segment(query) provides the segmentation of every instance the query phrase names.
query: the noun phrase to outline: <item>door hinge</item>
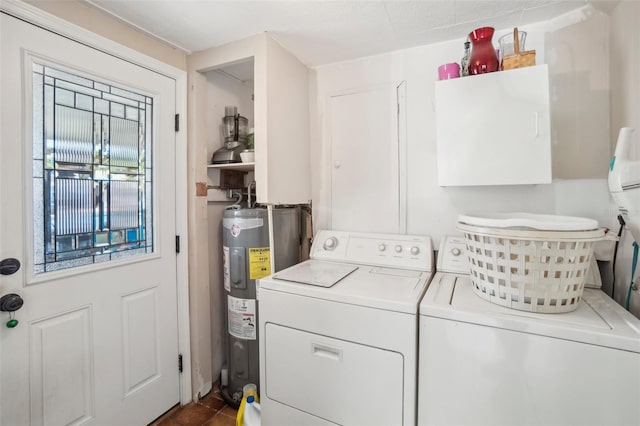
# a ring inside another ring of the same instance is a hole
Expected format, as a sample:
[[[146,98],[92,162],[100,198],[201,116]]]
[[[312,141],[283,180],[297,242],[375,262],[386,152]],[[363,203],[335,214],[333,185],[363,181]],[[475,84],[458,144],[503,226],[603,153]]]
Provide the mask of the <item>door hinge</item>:
[[[182,373],[183,371],[183,358],[182,354],[179,354],[178,357],[178,365],[179,373]]]
[[[180,115],[179,114],[175,114],[175,132],[178,132],[179,130],[179,119]]]
[[[176,253],[180,253],[180,237],[181,236],[177,235],[175,237],[175,249]]]

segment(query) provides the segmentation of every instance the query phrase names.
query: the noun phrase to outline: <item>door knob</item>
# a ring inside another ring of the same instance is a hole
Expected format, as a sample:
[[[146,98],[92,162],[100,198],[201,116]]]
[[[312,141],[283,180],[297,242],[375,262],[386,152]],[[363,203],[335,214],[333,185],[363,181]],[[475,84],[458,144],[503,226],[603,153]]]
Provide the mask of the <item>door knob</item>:
[[[24,302],[22,298],[18,295],[14,293],[10,293],[5,295],[0,298],[0,311],[9,312],[13,312],[18,310],[22,307]]]
[[[20,268],[20,263],[18,259],[12,258],[7,258],[0,261],[0,275],[10,275],[16,273]]]
[[[9,312],[10,314],[10,318],[6,325],[9,328],[15,328],[18,324],[18,320],[14,318],[14,312],[20,309],[23,305],[24,301],[19,295],[14,293],[10,293],[5,295],[0,298],[0,311]]]

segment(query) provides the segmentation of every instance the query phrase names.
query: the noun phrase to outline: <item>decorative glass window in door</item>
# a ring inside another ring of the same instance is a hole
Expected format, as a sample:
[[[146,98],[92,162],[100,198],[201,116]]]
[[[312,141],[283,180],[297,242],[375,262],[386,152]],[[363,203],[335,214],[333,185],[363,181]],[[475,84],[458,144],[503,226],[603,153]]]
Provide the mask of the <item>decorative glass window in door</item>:
[[[35,274],[144,254],[153,252],[152,171],[152,98],[111,84],[97,81],[44,65],[33,64],[33,152],[34,270]]]

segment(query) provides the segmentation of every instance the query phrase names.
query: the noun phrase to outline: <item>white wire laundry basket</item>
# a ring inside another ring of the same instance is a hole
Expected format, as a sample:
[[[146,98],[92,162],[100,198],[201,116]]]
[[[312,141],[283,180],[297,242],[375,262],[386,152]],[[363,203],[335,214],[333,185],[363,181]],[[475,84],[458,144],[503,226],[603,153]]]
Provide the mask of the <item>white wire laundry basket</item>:
[[[604,238],[604,229],[599,229],[596,221],[590,219],[562,216],[538,215],[523,213],[460,215],[457,229],[464,233],[473,289],[476,295],[495,304],[523,311],[543,313],[562,313],[576,310],[581,299],[595,242]]]

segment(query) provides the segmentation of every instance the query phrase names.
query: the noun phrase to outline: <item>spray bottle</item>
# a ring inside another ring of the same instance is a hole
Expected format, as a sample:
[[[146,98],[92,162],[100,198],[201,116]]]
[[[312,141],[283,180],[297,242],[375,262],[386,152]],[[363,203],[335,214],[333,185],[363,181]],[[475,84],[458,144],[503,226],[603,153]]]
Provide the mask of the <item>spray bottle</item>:
[[[243,397],[238,410],[236,420],[236,426],[242,426],[246,425],[245,420],[247,401],[250,396],[252,400],[251,404],[257,404],[258,410],[259,413],[259,400],[257,392],[257,386],[252,383],[248,383],[243,388]],[[254,418],[250,413],[249,417]],[[256,410],[251,409],[252,413]],[[260,418],[258,413],[258,419]]]
[[[261,426],[261,408],[259,403],[255,401],[253,395],[249,395],[246,399],[246,403],[244,411],[243,422],[243,426]]]

